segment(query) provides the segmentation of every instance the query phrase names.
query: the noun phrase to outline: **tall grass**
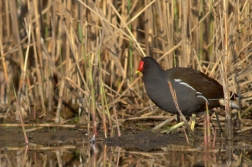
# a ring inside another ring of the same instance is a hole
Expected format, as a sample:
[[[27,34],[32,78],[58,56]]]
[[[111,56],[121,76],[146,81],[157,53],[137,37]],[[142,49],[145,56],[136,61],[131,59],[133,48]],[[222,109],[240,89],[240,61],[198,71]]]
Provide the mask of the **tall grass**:
[[[39,119],[46,118],[52,113],[56,122],[61,123],[74,117],[78,118],[77,122],[90,124],[90,120],[95,123],[91,126],[97,127],[101,121],[106,136],[114,130],[114,125],[119,126],[125,119],[138,116],[150,111],[145,107],[153,107],[146,96],[140,76],[134,74],[141,57],[149,55],[157,59],[165,70],[176,66],[191,67],[201,71],[216,79],[224,85],[226,96],[229,89],[241,96],[241,106],[245,110],[251,105],[252,97],[251,84],[252,78],[251,71],[252,54],[251,25],[251,10],[252,2],[248,0],[220,1],[216,0],[210,1],[197,0],[179,1],[168,1],[164,0],[156,1],[147,0],[143,1],[134,0],[130,1],[96,1],[82,0],[70,1],[50,0],[46,1],[11,0],[7,1],[0,1],[1,10],[0,29],[1,67],[1,103],[6,105],[2,110],[7,111],[7,108],[15,103],[14,92],[11,85],[14,84],[21,106],[28,106],[28,117]],[[116,120],[113,110],[116,110],[119,124]],[[158,112],[153,112],[148,115],[165,114]],[[243,117],[250,116],[248,111]],[[69,109],[72,113],[69,117]]]

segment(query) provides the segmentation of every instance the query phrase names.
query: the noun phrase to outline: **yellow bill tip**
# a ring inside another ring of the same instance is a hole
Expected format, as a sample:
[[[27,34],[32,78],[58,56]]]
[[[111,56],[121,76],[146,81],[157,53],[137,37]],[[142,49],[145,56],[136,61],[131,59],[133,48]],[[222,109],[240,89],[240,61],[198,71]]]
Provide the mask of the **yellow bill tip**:
[[[138,70],[137,69],[136,74],[141,74],[142,72]]]

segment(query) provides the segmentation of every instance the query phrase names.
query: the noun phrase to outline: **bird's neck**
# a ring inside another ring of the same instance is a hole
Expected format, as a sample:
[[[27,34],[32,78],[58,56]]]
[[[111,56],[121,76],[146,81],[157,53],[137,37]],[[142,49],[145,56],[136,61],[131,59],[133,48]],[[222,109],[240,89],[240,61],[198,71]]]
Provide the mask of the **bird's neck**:
[[[150,80],[154,80],[159,79],[165,77],[164,74],[165,76],[165,72],[164,70],[160,68],[155,68],[157,69],[151,69],[153,70],[149,71],[143,75],[143,80],[145,81]]]

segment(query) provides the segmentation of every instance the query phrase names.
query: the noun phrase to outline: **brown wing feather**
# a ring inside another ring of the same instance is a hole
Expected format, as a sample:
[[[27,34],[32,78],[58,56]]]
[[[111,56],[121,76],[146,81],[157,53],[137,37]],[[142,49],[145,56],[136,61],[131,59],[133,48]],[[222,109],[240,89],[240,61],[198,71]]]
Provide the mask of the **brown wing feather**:
[[[187,84],[191,86],[197,91],[202,93],[203,95],[204,96],[209,99],[217,99],[222,98],[224,97],[223,92],[223,88],[221,84],[220,84],[215,80],[209,77],[203,73],[199,71],[191,69],[192,68],[175,68],[171,69],[166,71],[166,72],[171,78],[176,79],[181,79],[182,82],[186,82]]]

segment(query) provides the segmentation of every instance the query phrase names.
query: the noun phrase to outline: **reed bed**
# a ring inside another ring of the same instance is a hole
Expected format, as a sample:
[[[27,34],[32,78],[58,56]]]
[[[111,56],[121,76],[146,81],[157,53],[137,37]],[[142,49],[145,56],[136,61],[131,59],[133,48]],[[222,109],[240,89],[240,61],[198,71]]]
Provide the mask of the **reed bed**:
[[[180,66],[196,69],[218,80],[224,87],[225,97],[227,98],[228,90],[235,92],[240,96],[241,112],[241,120],[247,120],[251,118],[252,90],[252,25],[252,2],[248,0],[216,0],[210,1],[196,0],[180,1],[154,0],[108,1],[74,0],[70,1],[50,0],[44,1],[10,0],[8,1],[0,1],[1,11],[0,27],[1,69],[0,73],[1,89],[1,117],[4,123],[23,120],[34,121],[38,123],[79,124],[84,124],[96,134],[100,127],[105,137],[115,133],[120,134],[123,123],[134,119],[133,123],[141,129],[141,118],[148,120],[152,127],[171,115],[156,108],[146,95],[141,77],[135,74],[140,59],[144,56],[151,56],[158,60],[164,69]],[[226,113],[230,113],[226,108]]]

